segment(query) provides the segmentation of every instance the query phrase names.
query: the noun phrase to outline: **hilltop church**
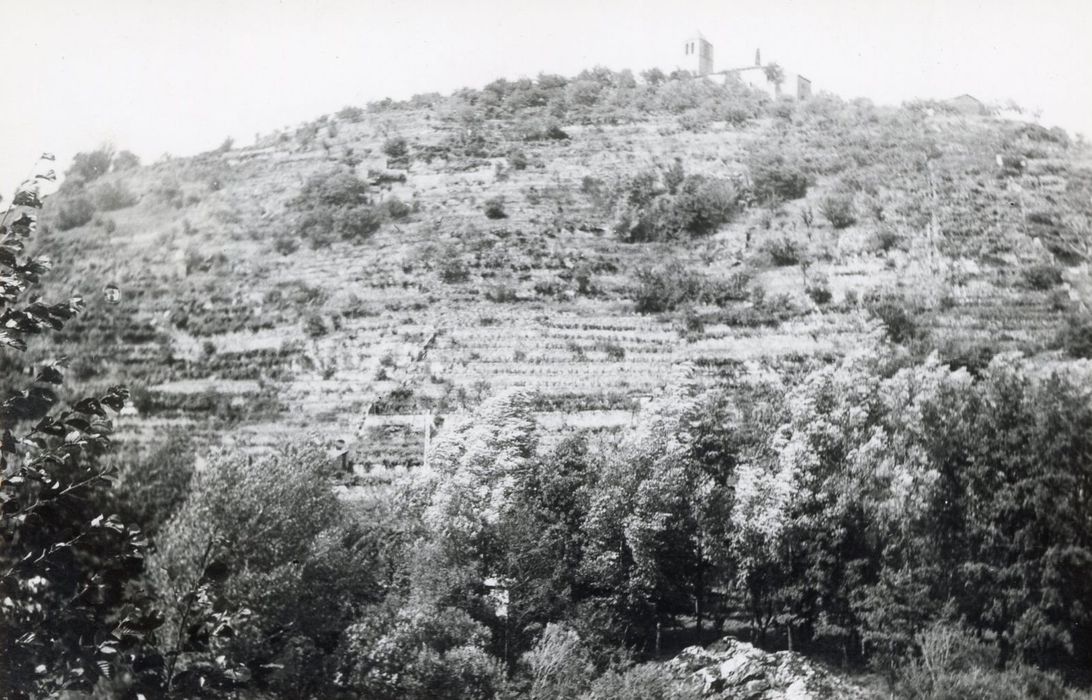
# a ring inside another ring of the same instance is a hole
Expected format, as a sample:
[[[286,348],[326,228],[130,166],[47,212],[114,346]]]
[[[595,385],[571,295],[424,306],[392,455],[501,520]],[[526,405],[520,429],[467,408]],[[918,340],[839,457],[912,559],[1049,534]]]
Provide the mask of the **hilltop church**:
[[[806,99],[811,96],[811,81],[800,74],[786,71],[775,63],[763,65],[760,50],[756,50],[754,65],[718,71],[714,71],[713,45],[699,33],[685,41],[682,67],[700,77],[725,84],[730,80],[739,81],[751,87],[765,92],[775,99],[783,96],[799,99]]]

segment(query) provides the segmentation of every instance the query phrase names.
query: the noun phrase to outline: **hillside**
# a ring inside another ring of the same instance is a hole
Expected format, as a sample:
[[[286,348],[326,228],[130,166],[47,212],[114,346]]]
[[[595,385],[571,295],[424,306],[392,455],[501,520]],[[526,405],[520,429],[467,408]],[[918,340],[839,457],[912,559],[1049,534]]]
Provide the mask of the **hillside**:
[[[689,77],[592,70],[571,79],[552,76],[351,108],[255,142],[142,166],[133,154],[104,148],[77,155],[54,195],[25,184],[14,199],[0,248],[5,384],[0,464],[0,695],[16,697],[317,697],[404,700],[515,698],[590,700],[719,697],[1087,698],[1092,664],[1092,328],[1092,160],[1082,138],[949,101],[887,107],[822,95],[798,103]]]
[[[239,147],[110,172],[85,185],[71,183],[49,199],[41,247],[59,263],[56,277],[90,298],[90,310],[65,331],[76,374],[103,383],[118,379],[133,387],[135,414],[124,419],[122,435],[137,439],[172,428],[261,449],[288,435],[317,431],[333,445],[348,444],[355,465],[413,466],[421,462],[426,419],[442,431],[443,420],[510,386],[533,388],[540,422],[555,432],[629,424],[641,403],[678,383],[739,385],[772,374],[787,383],[815,362],[828,362],[884,332],[914,357],[933,352],[954,365],[980,367],[996,352],[1014,350],[1039,357],[1044,365],[1067,360],[1058,339],[1091,298],[1088,257],[1092,170],[1088,149],[1059,131],[985,115],[965,115],[936,102],[885,108],[823,95],[798,105],[685,79],[638,85],[625,75],[596,70],[570,81],[544,76],[535,83],[496,82],[485,89],[346,110]],[[682,174],[729,183],[738,199],[728,220],[706,235],[673,234],[651,241],[626,240],[620,221],[646,173],[656,198],[679,166]],[[300,199],[310,182],[336,171],[369,183],[366,198],[383,216],[349,241],[312,226],[316,208]],[[99,203],[90,221],[61,230],[57,220],[81,196]],[[778,193],[775,188],[800,172],[807,178],[806,192]],[[120,289],[120,303],[108,304],[97,291],[112,284]],[[104,211],[104,188],[121,195]],[[492,219],[484,211],[495,197],[503,202]]]

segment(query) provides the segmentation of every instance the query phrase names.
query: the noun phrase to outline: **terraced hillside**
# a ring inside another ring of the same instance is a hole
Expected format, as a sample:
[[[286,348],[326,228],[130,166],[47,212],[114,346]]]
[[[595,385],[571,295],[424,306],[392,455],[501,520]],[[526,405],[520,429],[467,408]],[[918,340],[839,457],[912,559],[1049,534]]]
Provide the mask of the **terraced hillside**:
[[[787,383],[807,365],[836,358],[871,336],[884,335],[918,357],[936,350],[945,361],[976,367],[998,351],[1017,350],[1059,363],[1082,349],[1065,343],[1088,311],[1092,169],[1088,149],[1058,130],[953,111],[933,102],[890,108],[823,95],[805,103],[770,103],[739,88],[722,89],[684,78],[639,85],[624,74],[595,71],[568,81],[554,77],[354,109],[258,140],[257,144],[113,171],[83,185],[73,180],[46,203],[53,219],[39,237],[71,287],[90,297],[89,311],[64,330],[78,376],[133,386],[134,405],[122,431],[132,442],[177,426],[208,440],[266,448],[287,434],[318,431],[357,465],[413,466],[421,461],[426,422],[439,431],[446,415],[466,410],[499,389],[520,384],[537,390],[542,422],[557,431],[625,425],[644,400],[679,382],[747,384],[749,378],[775,374]],[[684,181],[722,183],[732,196],[730,211],[700,234],[664,225],[657,236],[637,236],[629,219],[653,214]],[[369,209],[345,224],[322,188],[336,181],[361,195]],[[85,224],[64,215],[82,197],[98,209]],[[97,292],[112,285],[122,293],[114,305]]]

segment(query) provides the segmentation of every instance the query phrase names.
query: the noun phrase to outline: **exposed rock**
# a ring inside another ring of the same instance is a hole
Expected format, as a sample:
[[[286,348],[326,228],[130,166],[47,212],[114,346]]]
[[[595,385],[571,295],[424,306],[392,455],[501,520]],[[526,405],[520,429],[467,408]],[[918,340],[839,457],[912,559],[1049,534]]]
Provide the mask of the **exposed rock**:
[[[774,653],[765,652],[749,644],[728,637],[706,648],[696,646],[687,648],[667,664],[673,674],[700,683],[703,697],[748,700],[815,700],[833,698],[868,698],[871,694],[863,688],[835,675],[821,666],[794,652],[783,651]]]

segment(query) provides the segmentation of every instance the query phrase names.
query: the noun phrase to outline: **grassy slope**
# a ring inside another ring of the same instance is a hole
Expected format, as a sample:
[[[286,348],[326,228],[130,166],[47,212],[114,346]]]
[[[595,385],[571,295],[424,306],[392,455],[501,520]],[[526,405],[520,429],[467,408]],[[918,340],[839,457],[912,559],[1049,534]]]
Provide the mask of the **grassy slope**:
[[[678,382],[739,381],[771,370],[786,376],[813,358],[832,358],[860,345],[877,324],[853,298],[874,289],[900,290],[918,307],[931,344],[955,356],[978,344],[1041,354],[1046,363],[1057,359],[1047,348],[1064,316],[1048,293],[1019,286],[1021,268],[1053,258],[1042,244],[1053,224],[1028,212],[1089,213],[1092,172],[1084,152],[1019,135],[1019,125],[983,118],[848,106],[833,116],[816,111],[688,132],[668,113],[621,126],[566,126],[570,141],[517,142],[502,121],[488,125],[498,153],[520,146],[532,163],[526,170],[510,169],[505,158],[412,160],[407,179],[385,193],[418,204],[415,214],[385,226],[365,242],[283,254],[274,250],[275,236],[291,232],[289,204],[308,176],[344,161],[348,149],[361,158],[357,173],[387,166],[380,147],[389,134],[402,134],[415,152],[440,144],[460,127],[431,108],[368,114],[359,124],[328,119],[312,138],[286,135],[253,147],[163,162],[114,176],[142,197],[134,207],[100,214],[97,223],[44,236],[43,246],[58,259],[68,284],[93,297],[98,286],[115,282],[124,292],[118,307],[93,301],[68,350],[73,357],[94,355],[78,370],[104,382],[119,377],[137,389],[142,416],[125,420],[126,433],[145,436],[169,426],[185,426],[208,438],[262,446],[292,432],[316,430],[351,441],[358,459],[411,464],[420,458],[422,411],[455,412],[506,386],[523,385],[542,391],[543,424],[557,429],[625,424],[643,398]],[[610,222],[580,191],[582,177],[611,179],[680,158],[688,172],[725,176],[746,172],[744,155],[756,146],[800,154],[817,178],[807,197],[771,210],[754,206],[709,239],[663,244],[622,244],[604,230]],[[726,278],[743,270],[790,314],[779,322],[771,311],[752,311],[760,326],[740,322],[751,301],[734,302],[727,310],[704,308],[704,330],[684,335],[678,317],[635,314],[629,290],[637,267],[676,257],[713,277]],[[812,261],[807,278],[827,277],[834,300],[820,307],[807,296],[800,266],[776,267],[762,251],[769,240],[794,239]],[[837,232],[818,214],[823,197],[836,187],[857,190],[859,223]],[[996,153],[1022,150],[1035,154],[1024,174],[1005,177],[994,162]],[[1088,298],[1088,264],[1066,267],[1065,295]],[[439,270],[454,255],[471,270],[465,283],[445,283]],[[484,199],[502,194],[510,218],[490,221],[481,213]],[[593,269],[594,294],[579,294],[570,273],[579,265]],[[874,243],[880,228],[895,230],[900,242],[887,252]],[[305,321],[316,314],[328,331],[310,338]],[[515,301],[495,302],[497,290],[515,291]],[[869,201],[883,207],[883,218],[868,215]],[[800,214],[815,211],[815,224],[805,227]],[[543,282],[552,282],[560,293],[543,296]]]

